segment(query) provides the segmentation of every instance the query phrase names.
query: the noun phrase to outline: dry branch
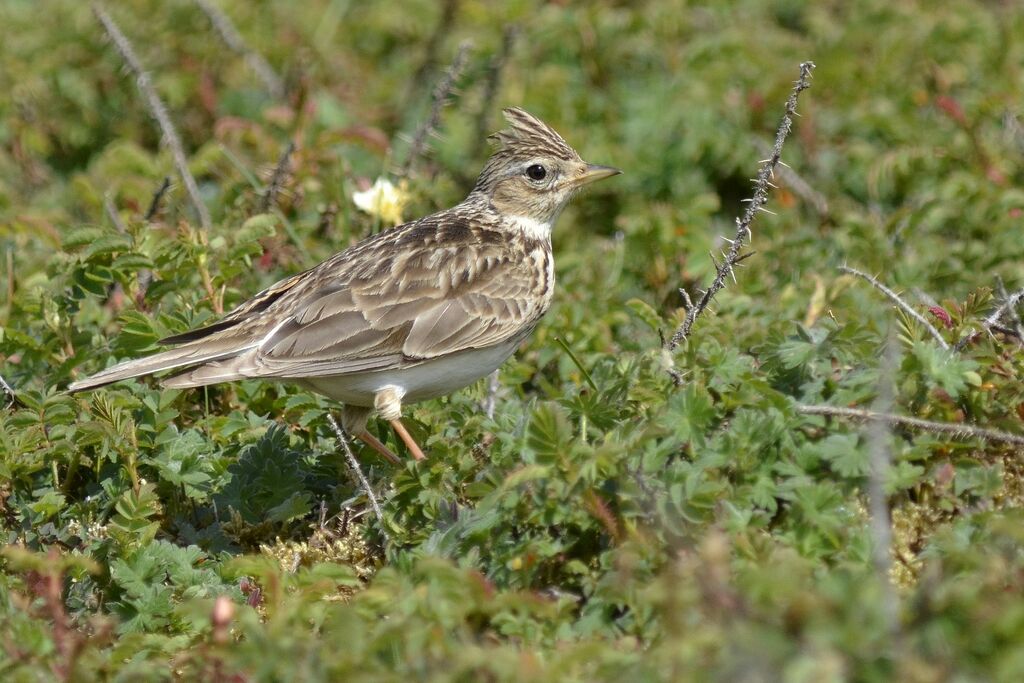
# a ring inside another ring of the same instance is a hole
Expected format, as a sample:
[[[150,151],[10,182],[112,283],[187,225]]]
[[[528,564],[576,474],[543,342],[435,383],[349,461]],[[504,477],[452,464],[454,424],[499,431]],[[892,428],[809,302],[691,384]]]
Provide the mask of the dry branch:
[[[413,136],[407,157],[401,168],[400,175],[407,175],[415,161],[427,151],[429,138],[436,135],[440,125],[441,111],[451,96],[464,67],[471,45],[468,41],[463,41],[459,46],[452,62],[442,77],[438,82],[433,92],[430,113],[428,117],[419,127]]]
[[[751,234],[750,226],[759,211],[767,211],[763,208],[767,201],[768,192],[775,169],[781,162],[782,148],[792,128],[793,119],[796,115],[796,106],[800,93],[810,87],[810,78],[815,65],[808,61],[800,64],[800,74],[786,102],[784,115],[777,130],[775,141],[770,157],[763,161],[754,183],[754,195],[748,202],[748,206],[743,215],[736,219],[737,230],[730,242],[730,249],[723,254],[724,261],[720,264],[715,260],[716,276],[710,285],[704,290],[695,305],[688,307],[685,318],[665,346],[670,351],[675,350],[689,335],[695,321],[708,306],[716,294],[725,287],[727,278],[734,277],[734,269],[747,254],[741,253]],[[679,375],[673,371],[673,378],[679,383]]]
[[[846,266],[840,266],[841,271],[861,278],[868,282],[887,297],[903,311],[922,325],[940,345],[944,350],[949,350],[950,346],[932,324],[903,300],[900,296],[880,282],[878,279],[859,270]]]
[[[260,78],[271,97],[278,100],[283,99],[286,93],[283,81],[270,64],[264,59],[262,55],[250,47],[241,36],[228,16],[209,0],[194,0],[201,10],[206,14],[215,30],[229,48],[241,56],[250,69]]]
[[[384,517],[379,503],[371,485],[363,473],[358,461],[352,451],[344,432],[338,424],[333,415],[328,413],[327,418],[342,448],[350,467],[353,471],[359,485],[365,492],[372,508],[380,523],[381,532],[386,541],[390,542],[390,538],[384,526]]]
[[[209,213],[201,198],[197,184],[188,167],[188,162],[180,139],[172,123],[166,108],[156,91],[149,75],[144,69],[131,44],[115,22],[100,3],[93,3],[92,9],[120,55],[136,78],[136,84],[152,116],[157,122],[166,143],[171,152],[174,164],[186,188],[187,193],[198,215],[200,224],[205,229],[209,229],[211,222]]]
[[[890,424],[910,427],[936,433],[947,434],[955,438],[975,438],[1024,446],[1024,435],[1020,435],[961,423],[945,423],[863,409],[823,405],[796,404],[796,409],[800,414],[829,416],[860,420],[882,421]]]

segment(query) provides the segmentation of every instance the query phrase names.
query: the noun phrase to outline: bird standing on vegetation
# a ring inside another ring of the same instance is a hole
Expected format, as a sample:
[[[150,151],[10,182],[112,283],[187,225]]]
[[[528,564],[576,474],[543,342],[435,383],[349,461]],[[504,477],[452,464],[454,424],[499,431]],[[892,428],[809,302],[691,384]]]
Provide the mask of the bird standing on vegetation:
[[[499,143],[468,197],[456,206],[372,236],[308,270],[272,285],[209,326],[165,338],[160,343],[180,346],[145,358],[123,362],[69,386],[72,393],[169,369],[186,369],[163,380],[165,388],[186,388],[248,378],[262,378],[293,382],[344,403],[343,426],[394,463],[399,458],[365,429],[368,417],[375,410],[390,423],[416,460],[425,456],[401,422],[402,405],[449,394],[495,371],[530,333],[550,306],[555,282],[550,232],[564,206],[579,189],[594,181],[620,173],[617,169],[585,163],[554,129],[519,108],[505,109],[509,128],[491,137]]]

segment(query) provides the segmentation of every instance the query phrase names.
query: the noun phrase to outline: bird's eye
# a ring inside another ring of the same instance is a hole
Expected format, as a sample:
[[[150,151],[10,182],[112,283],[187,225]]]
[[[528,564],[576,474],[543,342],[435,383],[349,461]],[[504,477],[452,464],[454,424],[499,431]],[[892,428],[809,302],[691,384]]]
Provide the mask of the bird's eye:
[[[543,180],[547,174],[546,169],[541,165],[537,164],[533,164],[526,169],[526,173],[529,178],[535,181]]]

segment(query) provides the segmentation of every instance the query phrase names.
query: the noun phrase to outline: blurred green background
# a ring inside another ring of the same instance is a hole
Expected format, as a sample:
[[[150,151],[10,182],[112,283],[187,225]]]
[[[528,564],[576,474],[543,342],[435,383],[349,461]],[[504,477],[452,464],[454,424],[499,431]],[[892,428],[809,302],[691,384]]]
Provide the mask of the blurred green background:
[[[233,48],[194,0],[110,2],[104,6],[133,45],[176,127],[213,224],[203,231],[134,77],[86,3],[0,1],[0,373],[19,397],[0,417],[0,674],[7,680],[486,680],[1017,681],[1024,675],[1024,533],[1021,449],[999,441],[896,427],[877,429],[799,412],[798,404],[867,408],[889,393],[892,413],[1024,433],[1021,338],[1014,318],[950,351],[867,283],[838,271],[843,264],[877,275],[953,344],[977,331],[1002,300],[1024,286],[1024,7],[1012,1],[483,2],[215,2],[252,54]],[[158,338],[210,320],[260,289],[388,226],[354,205],[352,195],[384,176],[408,195],[407,220],[462,199],[488,155],[484,135],[501,128],[501,107],[521,106],[551,123],[587,160],[624,169],[571,204],[554,232],[559,290],[551,313],[500,374],[493,417],[486,416],[487,382],[410,410],[412,430],[431,457],[396,469],[355,445],[383,506],[383,520],[371,511],[325,420],[331,403],[293,387],[250,382],[179,393],[146,379],[70,397],[61,392],[72,379],[153,350]],[[695,296],[715,273],[709,252],[721,250],[772,140],[801,61],[817,63],[765,214],[754,223],[751,256],[674,355],[661,349],[685,313],[680,286]],[[411,144],[431,115],[433,91],[466,40],[465,62],[423,150]],[[872,532],[868,495],[873,455],[892,459],[879,478],[889,516]],[[251,66],[256,54],[278,75],[281,91]],[[274,172],[289,143],[296,145],[283,172]],[[151,207],[165,176],[172,185]]]

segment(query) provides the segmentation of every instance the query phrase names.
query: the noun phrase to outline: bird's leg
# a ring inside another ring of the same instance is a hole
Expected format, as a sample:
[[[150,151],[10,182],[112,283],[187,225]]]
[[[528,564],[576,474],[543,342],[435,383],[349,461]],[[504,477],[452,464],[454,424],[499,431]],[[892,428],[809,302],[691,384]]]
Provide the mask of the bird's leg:
[[[370,433],[366,427],[367,421],[371,412],[370,408],[348,405],[344,405],[342,413],[342,424],[345,431],[364,442],[388,461],[397,466],[402,466],[402,460],[384,444]]]
[[[405,390],[393,385],[382,387],[374,396],[374,407],[383,419],[387,420],[407,447],[415,460],[423,460],[425,457],[423,452],[401,422],[401,403]]]
[[[391,463],[397,466],[402,466],[403,462],[400,458],[383,443],[364,428],[363,430],[354,434],[355,436],[368,445]]]
[[[392,427],[408,448],[410,452],[415,460],[422,460],[426,458],[423,452],[399,419],[389,420]]]

